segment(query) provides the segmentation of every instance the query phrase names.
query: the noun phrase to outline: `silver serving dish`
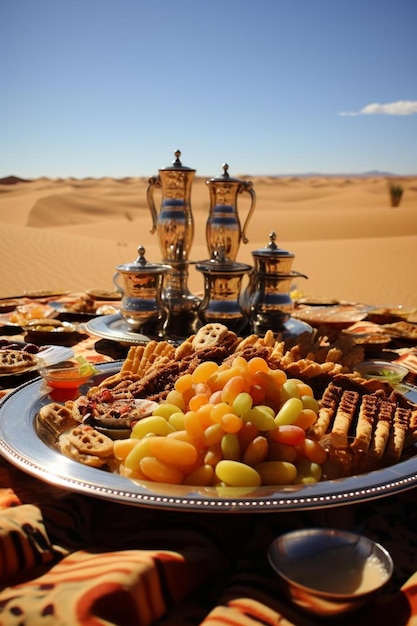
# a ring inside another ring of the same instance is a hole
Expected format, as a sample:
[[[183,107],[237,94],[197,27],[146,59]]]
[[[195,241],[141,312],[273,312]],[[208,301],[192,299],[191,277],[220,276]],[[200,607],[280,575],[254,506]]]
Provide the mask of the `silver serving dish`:
[[[131,480],[116,474],[83,465],[62,455],[51,441],[47,442],[38,433],[36,417],[42,405],[49,403],[51,399],[42,389],[42,379],[36,379],[21,386],[6,396],[0,404],[0,453],[16,466],[39,479],[71,491],[114,501],[152,508],[191,511],[245,513],[254,512],[275,512],[325,508],[371,500],[404,491],[417,485],[417,448],[413,457],[391,467],[361,475],[307,485],[248,488],[193,487],[185,485],[158,484],[145,481]],[[101,373],[92,380],[91,384],[96,385],[103,378],[120,371],[121,361],[97,365]],[[410,388],[410,393],[415,392],[415,388]]]

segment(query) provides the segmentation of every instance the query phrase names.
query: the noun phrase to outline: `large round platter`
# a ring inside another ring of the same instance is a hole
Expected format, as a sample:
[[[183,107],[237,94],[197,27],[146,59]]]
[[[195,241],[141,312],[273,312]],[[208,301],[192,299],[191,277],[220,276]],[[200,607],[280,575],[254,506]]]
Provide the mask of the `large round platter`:
[[[107,315],[95,318],[86,323],[86,327],[89,332],[102,338],[118,342],[130,344],[141,344],[149,342],[149,337],[146,336],[138,332],[134,332],[130,330],[126,322],[120,313],[111,315]]]
[[[286,487],[263,487],[252,489],[238,489],[160,484],[142,481],[135,482],[121,476],[83,465],[64,456],[56,449],[41,439],[36,429],[36,416],[41,406],[51,401],[42,389],[40,380],[36,379],[19,387],[0,403],[0,452],[4,457],[24,471],[44,481],[71,491],[113,501],[151,508],[157,508],[186,511],[244,513],[257,512],[275,512],[293,510],[325,508],[370,500],[397,493],[411,488],[417,484],[417,450],[415,456],[392,467],[357,476],[305,486],[294,485]],[[120,363],[106,363],[98,366],[101,371],[101,377],[114,373],[120,369]]]
[[[111,315],[107,315],[95,318],[86,323],[86,328],[90,333],[105,339],[127,344],[143,344],[149,342],[149,337],[138,332],[131,331],[120,313]],[[299,335],[305,332],[313,332],[312,326],[300,320],[290,318],[289,320],[282,325],[281,334],[283,339],[288,339]]]

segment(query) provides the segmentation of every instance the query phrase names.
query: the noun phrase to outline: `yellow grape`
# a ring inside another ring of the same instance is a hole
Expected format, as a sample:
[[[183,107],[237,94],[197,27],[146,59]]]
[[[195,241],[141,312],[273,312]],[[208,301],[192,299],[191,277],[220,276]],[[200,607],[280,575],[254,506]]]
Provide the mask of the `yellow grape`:
[[[201,407],[207,404],[208,404],[209,397],[208,395],[204,393],[195,395],[191,398],[190,399],[188,404],[190,412],[191,411],[196,411]]]
[[[124,460],[124,465],[128,468],[132,470],[140,468],[140,462],[145,456],[149,456],[151,454],[150,449],[150,441],[151,437],[146,437],[142,439],[137,439],[137,445],[133,447],[127,455]]]
[[[239,375],[240,371],[238,367],[230,367],[223,369],[219,367],[218,371],[208,378],[207,383],[213,392],[215,391],[222,390],[227,382],[232,378]]]
[[[215,473],[213,467],[210,465],[204,464],[198,468],[184,479],[183,484],[187,485],[200,486],[207,486],[212,484]]]
[[[209,466],[215,467],[223,458],[223,456],[220,444],[216,444],[209,447],[206,452],[204,456],[204,464],[211,465]]]
[[[130,438],[125,439],[117,439],[114,441],[113,450],[114,455],[117,460],[121,460],[125,459],[131,450],[139,443],[139,439]]]
[[[182,394],[187,390],[191,388],[193,383],[193,379],[191,374],[183,374],[175,381],[174,385],[174,389],[178,391],[178,392]]]
[[[193,438],[202,439],[204,436],[204,432],[205,428],[199,417],[198,413],[195,411],[188,410],[184,416],[184,425],[185,429]]]
[[[284,403],[291,398],[299,398],[300,395],[296,379],[289,379],[282,385],[281,392],[281,402]]]
[[[212,361],[204,361],[198,365],[191,375],[193,383],[206,383],[210,376],[211,376],[217,372],[219,367],[217,363]]]
[[[241,356],[237,356],[233,359],[232,363],[232,367],[237,369],[240,375],[244,376],[246,380],[250,381],[251,375],[248,369],[248,362]]]
[[[227,403],[223,402],[220,402],[214,405],[213,404],[210,414],[211,419],[213,423],[220,423],[223,416],[230,412],[230,407]]]
[[[191,444],[196,445],[196,440],[190,436],[188,432],[184,429],[180,429],[182,430],[177,430],[167,435],[167,438],[171,439],[175,439],[188,442],[189,443],[193,443]]]
[[[306,431],[317,421],[317,414],[311,409],[303,408],[298,415],[294,421],[292,425],[298,426]]]
[[[172,413],[168,419],[168,423],[177,431],[185,429],[184,428],[184,413],[180,411],[179,411],[175,413]]]
[[[294,423],[295,419],[296,419],[303,408],[303,404],[300,398],[295,397],[291,397],[287,400],[286,400],[278,412],[275,418],[275,425],[278,426],[290,425]]]
[[[244,414],[247,411],[253,407],[253,401],[252,397],[249,392],[241,391],[234,399],[232,405],[232,409],[235,414],[239,416]]]
[[[311,398],[314,398],[314,394],[312,389],[308,384],[301,381],[297,381],[297,384],[299,396],[301,399],[303,396],[307,396]]]
[[[311,461],[320,465],[326,461],[327,457],[327,453],[326,451],[319,442],[308,438],[306,438],[302,445],[303,451],[306,457]]]
[[[268,373],[269,377],[273,380],[278,387],[282,387],[282,386],[287,380],[287,376],[284,370],[276,369],[274,370],[270,369]]]
[[[260,431],[267,431],[272,430],[276,428],[275,420],[270,413],[265,407],[256,406],[251,409],[245,412],[242,416],[243,422],[250,422],[256,426]]]
[[[178,405],[169,403],[161,403],[153,410],[152,415],[155,416],[159,416],[164,417],[167,421],[171,414],[179,411],[179,409]]]
[[[216,444],[220,443],[225,432],[220,424],[213,424],[207,427],[204,432],[204,442],[208,447]]]
[[[242,461],[248,465],[253,466],[257,465],[265,460],[268,454],[269,449],[269,445],[267,439],[262,436],[258,436],[249,444],[245,451],[243,455]]]
[[[160,460],[170,464],[183,466],[192,465],[197,461],[198,455],[196,448],[190,443],[173,438],[163,437],[154,437],[150,439],[149,449],[151,453]]]
[[[280,485],[293,484],[297,476],[297,469],[295,465],[285,461],[266,461],[255,466],[255,468],[261,477],[262,483],[264,485]]]
[[[270,372],[269,371],[269,367],[266,361],[261,357],[253,357],[248,361],[247,366],[248,371],[253,375],[257,372],[262,371],[266,373]]]
[[[172,405],[177,406],[179,410],[183,411],[184,412],[186,407],[183,395],[178,391],[176,389],[172,389],[174,390],[169,391],[165,400],[166,403]]]
[[[322,469],[320,465],[307,459],[302,459],[297,462],[297,471],[296,484],[312,484],[317,483],[321,479],[322,473]]]
[[[243,425],[242,421],[236,414],[232,413],[227,413],[222,416],[220,423],[221,427],[224,432],[231,433],[238,433],[241,429]]]
[[[179,468],[168,464],[154,457],[144,457],[140,462],[140,469],[147,478],[155,482],[173,484],[181,484],[183,480],[183,475]]]
[[[149,434],[160,435],[166,435],[176,429],[168,422],[166,418],[158,415],[154,415],[142,419],[135,424],[132,429],[131,436],[133,438],[141,439]]]
[[[239,440],[236,434],[226,433],[222,438],[221,442],[220,442],[222,454],[224,459],[234,460],[236,461],[240,459],[241,452]]]
[[[261,476],[255,469],[243,463],[233,460],[222,460],[215,466],[215,473],[219,480],[223,482],[226,485],[234,487],[258,487],[261,483]]]
[[[213,407],[210,403],[206,403],[208,404],[203,405],[196,410],[196,412],[204,428],[205,428],[212,425],[213,424],[213,420],[212,419],[211,414]]]
[[[305,409],[309,409],[314,411],[317,415],[318,413],[320,408],[320,404],[319,403],[314,397],[307,395],[302,395],[300,398],[302,402]]]
[[[223,388],[221,396],[222,401],[227,403],[231,405],[239,394],[243,391],[249,391],[249,385],[245,378],[241,375],[232,377],[230,380],[229,379]]]

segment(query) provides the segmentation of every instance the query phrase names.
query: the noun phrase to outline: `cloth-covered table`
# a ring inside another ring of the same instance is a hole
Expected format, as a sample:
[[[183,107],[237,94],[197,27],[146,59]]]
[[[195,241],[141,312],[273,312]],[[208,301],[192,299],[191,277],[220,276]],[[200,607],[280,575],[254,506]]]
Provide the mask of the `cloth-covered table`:
[[[352,530],[378,541],[387,548],[393,557],[395,568],[392,580],[375,602],[357,613],[338,620],[325,620],[329,624],[371,624],[403,626],[417,624],[417,488],[371,501],[320,510],[258,513],[213,513],[155,509],[121,504],[65,491],[25,473],[4,459],[0,459],[0,625],[5,626],[111,626],[186,625],[219,626],[312,625],[323,624],[288,605],[279,590],[277,578],[267,560],[268,545],[281,533],[298,528],[324,526]],[[87,333],[72,348],[94,363],[123,357],[123,348],[110,345]]]

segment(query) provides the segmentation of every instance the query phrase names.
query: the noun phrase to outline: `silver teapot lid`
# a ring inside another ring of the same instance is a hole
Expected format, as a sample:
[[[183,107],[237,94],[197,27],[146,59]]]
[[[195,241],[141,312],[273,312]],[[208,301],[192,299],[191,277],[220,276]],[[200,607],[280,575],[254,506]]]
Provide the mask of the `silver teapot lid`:
[[[215,251],[210,259],[203,260],[196,263],[196,269],[205,273],[214,273],[221,272],[233,274],[235,273],[240,274],[252,270],[252,266],[250,265],[237,262],[230,259],[225,255],[225,247],[222,245]]]
[[[230,176],[228,172],[229,166],[226,162],[222,166],[223,170],[223,174],[218,177],[214,177],[206,181],[207,184],[214,183],[235,183],[239,184],[245,182],[240,179],[231,177]]]
[[[294,254],[288,251],[282,249],[275,243],[276,239],[276,233],[272,230],[269,235],[270,240],[268,245],[262,248],[252,251],[252,255],[258,257],[268,257],[272,258],[277,257],[290,258],[294,258]]]
[[[139,273],[143,272],[147,274],[152,273],[156,273],[163,274],[167,272],[172,269],[169,265],[158,263],[151,263],[146,260],[145,254],[146,250],[141,244],[138,248],[138,258],[133,262],[124,264],[117,266],[117,270],[122,272]]]
[[[175,160],[173,161],[171,166],[168,166],[160,169],[159,171],[179,171],[196,172],[196,170],[192,168],[183,165],[180,159],[181,154],[181,150],[176,150],[174,154],[175,156]]]

